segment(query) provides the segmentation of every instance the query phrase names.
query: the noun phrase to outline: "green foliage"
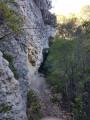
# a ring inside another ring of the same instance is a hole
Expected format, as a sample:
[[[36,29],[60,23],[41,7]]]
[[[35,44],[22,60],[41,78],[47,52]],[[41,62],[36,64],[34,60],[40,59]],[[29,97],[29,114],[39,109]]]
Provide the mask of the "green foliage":
[[[11,107],[7,106],[4,102],[3,104],[0,104],[0,113],[2,114],[6,113],[6,112],[11,110]]]
[[[84,37],[88,39],[90,38],[90,20],[86,21],[83,21],[82,25],[84,32]]]
[[[27,95],[27,116],[29,116],[31,117],[27,119],[34,120],[40,120],[40,119],[42,116],[41,110],[41,106],[39,102],[39,98],[38,97],[34,91],[30,90]]]
[[[75,99],[75,103],[73,104],[72,105],[72,114],[75,120],[89,120],[85,111],[83,111],[83,109],[85,106],[85,104],[83,104],[82,99],[83,98],[79,96],[79,97]]]
[[[23,23],[23,19],[21,15],[22,14],[20,14],[17,12],[16,11],[13,7],[13,9],[8,7],[8,2],[9,2],[15,6],[17,6],[17,4],[12,0],[5,0],[3,3],[1,0],[0,5],[0,27],[1,25],[2,29],[0,29],[1,34],[2,32],[2,37],[0,39],[2,40],[6,38],[6,37],[10,37],[12,35],[20,35],[24,32],[21,30],[21,27]]]
[[[13,108],[11,106],[7,106],[7,104],[6,103],[2,103],[1,105],[0,103],[0,115],[3,115],[11,110]],[[5,118],[5,120],[15,120],[11,117],[7,117],[9,118]]]
[[[78,26],[76,25],[77,19],[76,17],[70,18],[68,18],[68,19],[64,17],[63,19],[64,19],[63,23],[59,23],[57,26],[57,33],[59,37],[63,38],[68,39],[72,38],[76,36],[76,33]]]
[[[8,3],[9,2],[13,4],[14,6],[19,7],[19,5],[13,0],[5,0],[5,3]]]
[[[58,102],[58,100],[57,96],[52,96],[54,97],[50,98],[50,101],[54,103],[57,102]]]
[[[74,119],[79,120],[80,120],[82,115],[83,115],[82,112],[82,102],[80,97],[79,97],[75,99],[75,104],[71,105],[73,106],[73,108],[72,112]]]
[[[4,52],[3,55],[4,58],[9,62],[9,66],[12,71],[14,74],[15,79],[19,79],[19,77],[17,73],[16,68],[14,66],[13,60],[13,56],[8,54]]]
[[[90,20],[90,5],[87,5],[83,7],[82,8],[80,12],[80,16],[85,20]]]
[[[7,118],[5,119],[7,120],[15,120],[11,117]]]
[[[46,67],[50,66],[49,67],[47,75],[46,81],[52,85],[53,86],[53,90],[55,91],[64,93],[65,91],[65,83],[68,79],[68,76],[72,73],[71,68],[73,66],[69,66],[72,64],[72,65],[76,63],[75,58],[76,60],[75,56],[73,56],[75,49],[76,40],[70,41],[62,40],[64,39],[59,40],[57,39],[54,44],[51,48],[49,54],[46,64]],[[73,64],[72,62],[73,59]],[[58,54],[55,54],[56,53]]]
[[[84,35],[86,39],[86,37],[89,38],[90,38],[90,5],[87,5],[82,8],[80,13],[78,14],[70,14],[66,16],[61,15],[57,15],[57,36],[59,36],[61,38],[68,39],[79,38],[83,36],[84,38]]]
[[[77,120],[84,120],[85,116],[88,116],[89,113],[88,112],[90,111],[88,107],[89,105],[89,88],[90,84],[89,82],[90,78],[89,73],[90,75],[89,58],[90,60],[89,52],[87,51],[85,46],[86,44],[89,45],[87,41],[84,41],[80,39],[68,40],[61,39],[57,38],[52,46],[51,46],[48,57],[45,64],[46,70],[47,68],[46,79],[47,83],[49,83],[52,87],[52,92],[55,93],[62,93],[63,99],[64,101],[69,100],[74,103],[74,107],[72,109],[73,117]],[[57,99],[52,98],[51,100],[53,101]],[[81,98],[78,96],[82,96]],[[83,114],[84,116],[81,115]]]
[[[90,112],[90,18],[90,6],[86,6],[80,11],[83,11],[79,14],[84,13],[86,15],[78,16],[74,14],[71,14],[67,16],[58,15],[57,18],[58,22],[56,36],[55,41],[51,47],[45,64],[46,78],[47,84],[48,82],[51,86],[53,95],[54,94],[57,93],[61,93],[63,98],[62,98],[66,103],[66,101],[72,103],[73,103],[72,108],[72,113],[75,120],[89,120]]]

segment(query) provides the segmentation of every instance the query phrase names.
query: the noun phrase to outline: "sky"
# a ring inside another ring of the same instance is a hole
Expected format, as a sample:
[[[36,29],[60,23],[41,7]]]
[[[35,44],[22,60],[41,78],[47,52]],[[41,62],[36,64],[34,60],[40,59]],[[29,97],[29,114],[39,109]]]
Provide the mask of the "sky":
[[[52,13],[66,15],[70,13],[79,13],[82,7],[86,5],[90,5],[90,0],[52,0],[52,3],[53,9],[51,9],[51,11]]]

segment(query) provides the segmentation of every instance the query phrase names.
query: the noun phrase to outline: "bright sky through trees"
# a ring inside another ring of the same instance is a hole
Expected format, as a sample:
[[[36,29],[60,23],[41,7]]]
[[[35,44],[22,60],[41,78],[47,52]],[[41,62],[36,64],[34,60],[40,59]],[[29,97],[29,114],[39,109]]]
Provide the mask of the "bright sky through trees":
[[[82,7],[86,5],[90,5],[90,0],[52,0],[52,4],[54,8],[50,11],[57,14],[61,14],[65,15],[71,13],[79,13]]]

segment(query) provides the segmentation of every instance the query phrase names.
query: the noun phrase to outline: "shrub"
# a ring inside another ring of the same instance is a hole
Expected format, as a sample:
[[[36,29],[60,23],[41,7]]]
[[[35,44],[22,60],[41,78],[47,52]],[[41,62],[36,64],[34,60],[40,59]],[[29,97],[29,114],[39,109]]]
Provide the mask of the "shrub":
[[[72,114],[75,120],[88,120],[86,113],[83,111],[84,105],[82,102],[82,98],[80,96],[75,99],[75,104],[72,104]]]
[[[38,97],[34,91],[30,90],[27,94],[27,115],[29,120],[40,120],[41,116],[42,118],[41,106],[39,102],[39,98]]]
[[[50,98],[50,101],[54,103],[59,101],[57,97],[58,96],[52,96],[54,97]]]

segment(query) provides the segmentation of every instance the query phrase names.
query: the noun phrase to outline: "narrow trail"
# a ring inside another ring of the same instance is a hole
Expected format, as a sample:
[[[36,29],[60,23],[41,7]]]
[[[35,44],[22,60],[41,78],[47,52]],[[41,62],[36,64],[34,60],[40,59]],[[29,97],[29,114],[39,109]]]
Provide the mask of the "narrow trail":
[[[35,80],[31,81],[31,89],[32,89],[36,92],[39,97],[41,103],[42,109],[41,109],[43,113],[44,118],[45,117],[49,116],[50,117],[55,117],[60,119],[61,120],[71,120],[68,114],[69,113],[67,113],[63,110],[62,109],[58,104],[59,103],[52,103],[50,100],[50,99],[52,96],[49,85],[46,84],[44,76],[42,74],[38,74],[36,75],[37,77],[36,78],[38,79],[33,79]]]

